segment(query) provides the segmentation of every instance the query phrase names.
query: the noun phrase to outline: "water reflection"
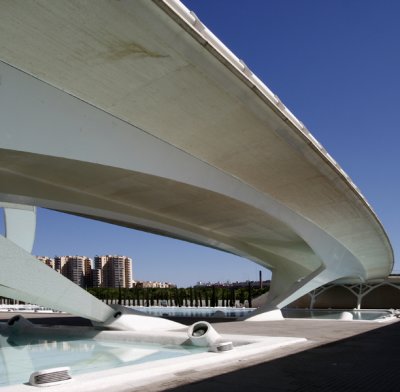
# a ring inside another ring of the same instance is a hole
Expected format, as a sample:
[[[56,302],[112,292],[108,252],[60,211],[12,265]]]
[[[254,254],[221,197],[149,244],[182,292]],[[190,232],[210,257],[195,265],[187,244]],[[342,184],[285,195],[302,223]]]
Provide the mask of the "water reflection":
[[[72,376],[88,372],[103,370],[123,366],[176,357],[205,351],[189,346],[176,346],[137,342],[121,342],[90,339],[79,339],[75,337],[55,337],[37,336],[37,332],[30,334],[26,331],[19,334],[0,329],[0,387],[7,385],[26,383],[32,372],[49,368],[70,366]]]

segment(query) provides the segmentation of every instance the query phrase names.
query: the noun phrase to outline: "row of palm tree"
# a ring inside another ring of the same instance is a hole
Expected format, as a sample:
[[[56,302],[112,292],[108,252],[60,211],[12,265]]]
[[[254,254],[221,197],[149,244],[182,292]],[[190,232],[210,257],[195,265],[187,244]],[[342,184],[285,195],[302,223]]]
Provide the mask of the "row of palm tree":
[[[250,308],[252,304],[252,299],[266,292],[268,288],[255,288],[250,286],[244,288],[222,287],[217,286],[205,287],[171,288],[144,288],[140,287],[126,288],[88,288],[87,291],[104,302],[109,303],[117,303],[128,306],[179,306],[204,307],[227,306],[231,307],[248,305]]]

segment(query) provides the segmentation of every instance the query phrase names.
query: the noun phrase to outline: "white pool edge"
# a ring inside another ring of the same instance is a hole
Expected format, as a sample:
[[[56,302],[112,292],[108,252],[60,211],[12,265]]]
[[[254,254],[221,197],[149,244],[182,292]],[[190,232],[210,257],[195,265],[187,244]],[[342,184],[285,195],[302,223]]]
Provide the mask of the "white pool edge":
[[[113,391],[129,391],[142,386],[148,386],[154,383],[176,379],[181,374],[193,374],[210,369],[222,368],[256,356],[268,353],[290,345],[305,343],[308,339],[293,337],[274,337],[224,334],[222,339],[231,341],[237,344],[247,342],[248,344],[239,346],[230,351],[219,353],[207,352],[181,357],[154,361],[135,365],[131,365],[95,372],[77,375],[72,374],[72,380],[66,384],[46,387],[45,391],[53,392],[80,391],[90,392]],[[150,338],[146,341],[163,340],[163,335],[169,343],[172,339],[178,342],[187,340],[186,331],[182,332],[154,333],[147,334],[131,332],[119,332],[103,331],[96,336],[95,340],[131,340],[140,336]],[[43,388],[22,384],[0,387],[0,392],[8,392],[39,391]]]

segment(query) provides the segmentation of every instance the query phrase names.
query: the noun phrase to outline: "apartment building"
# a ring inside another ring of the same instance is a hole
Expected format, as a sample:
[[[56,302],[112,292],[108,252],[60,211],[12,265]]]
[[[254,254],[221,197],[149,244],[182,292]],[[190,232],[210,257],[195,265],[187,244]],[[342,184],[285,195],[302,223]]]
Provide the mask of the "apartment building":
[[[82,287],[87,287],[132,288],[132,260],[130,257],[117,255],[105,255],[103,256],[95,256],[94,260],[85,256],[55,256],[54,259],[46,256],[38,256],[36,258],[72,281]]]
[[[37,256],[37,259],[56,271],[69,279],[75,283],[82,287],[90,287],[92,279],[92,259],[85,256],[55,256],[54,259],[46,256]]]
[[[93,283],[93,287],[128,288],[132,287],[132,259],[126,256],[114,255],[106,255],[102,256],[95,256],[94,260]]]

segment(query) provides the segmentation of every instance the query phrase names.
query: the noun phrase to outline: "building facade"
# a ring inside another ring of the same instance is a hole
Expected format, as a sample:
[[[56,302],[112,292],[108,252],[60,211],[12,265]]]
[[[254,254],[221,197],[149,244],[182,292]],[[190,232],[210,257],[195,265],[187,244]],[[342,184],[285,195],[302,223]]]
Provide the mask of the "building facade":
[[[93,281],[93,287],[128,288],[132,287],[132,259],[126,256],[114,255],[106,255],[102,256],[95,256],[94,260]]]
[[[177,286],[174,284],[169,282],[149,281],[139,281],[137,282],[136,283],[136,287],[147,288],[174,288]]]
[[[36,258],[44,263],[81,287],[92,287],[92,261],[89,257],[83,256],[55,256],[54,259],[50,258],[46,256],[39,256]]]

